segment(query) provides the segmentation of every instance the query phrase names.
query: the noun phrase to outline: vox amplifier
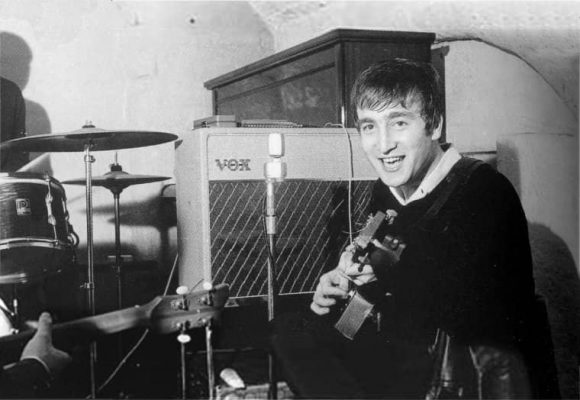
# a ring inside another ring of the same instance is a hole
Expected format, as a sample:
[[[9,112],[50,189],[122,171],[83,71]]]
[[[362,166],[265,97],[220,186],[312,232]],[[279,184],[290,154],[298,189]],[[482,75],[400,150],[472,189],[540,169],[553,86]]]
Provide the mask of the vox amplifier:
[[[349,214],[355,231],[366,221],[370,189],[377,176],[360,149],[360,138],[356,130],[335,128],[201,128],[185,132],[176,145],[176,194],[180,284],[191,287],[203,280],[230,285],[231,299],[263,296],[267,295],[268,238],[265,231],[264,214],[266,194],[264,164],[269,161],[268,138],[270,133],[281,133],[284,138],[285,155],[282,159],[287,165],[287,175],[284,181],[276,184],[275,189],[277,223],[276,256],[278,294],[282,295],[313,292],[321,274],[335,267],[341,252],[349,240]]]

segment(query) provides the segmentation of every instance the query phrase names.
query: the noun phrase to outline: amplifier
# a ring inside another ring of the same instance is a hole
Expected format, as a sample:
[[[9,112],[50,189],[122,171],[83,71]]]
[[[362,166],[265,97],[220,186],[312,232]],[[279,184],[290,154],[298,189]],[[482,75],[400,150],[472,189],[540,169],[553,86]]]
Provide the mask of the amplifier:
[[[231,299],[267,296],[268,241],[263,218],[266,194],[264,165],[268,160],[268,135],[274,132],[284,134],[285,154],[283,160],[287,166],[287,178],[277,185],[275,191],[277,221],[276,256],[278,293],[282,295],[314,292],[320,275],[336,266],[341,252],[349,240],[349,185],[351,196],[351,219],[354,230],[360,229],[366,220],[371,187],[377,176],[360,148],[360,138],[356,130],[335,128],[201,128],[185,132],[176,144],[176,195],[179,262],[179,283],[191,287],[203,280],[230,285]]]

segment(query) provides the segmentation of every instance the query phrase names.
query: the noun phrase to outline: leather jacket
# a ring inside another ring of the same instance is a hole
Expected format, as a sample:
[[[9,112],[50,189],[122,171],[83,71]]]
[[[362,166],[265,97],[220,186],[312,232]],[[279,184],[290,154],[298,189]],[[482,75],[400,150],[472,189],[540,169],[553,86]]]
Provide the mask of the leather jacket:
[[[442,330],[438,330],[436,338],[431,350],[435,363],[434,373],[430,389],[426,396],[426,400],[471,398],[484,399],[528,399],[533,397],[527,368],[520,355],[515,350],[502,349],[492,346],[469,346],[457,344],[449,335]]]

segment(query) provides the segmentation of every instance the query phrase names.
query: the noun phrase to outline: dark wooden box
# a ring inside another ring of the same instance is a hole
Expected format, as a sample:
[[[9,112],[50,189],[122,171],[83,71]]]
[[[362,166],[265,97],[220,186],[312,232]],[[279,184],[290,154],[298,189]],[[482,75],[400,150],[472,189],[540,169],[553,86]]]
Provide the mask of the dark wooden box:
[[[354,127],[354,114],[349,105],[349,98],[352,85],[358,74],[371,64],[385,59],[398,57],[424,61],[431,61],[431,46],[435,38],[434,33],[337,29],[301,44],[205,82],[205,87],[213,92],[213,114],[235,114],[238,121],[245,119],[261,119],[286,120],[306,126],[323,126],[327,123],[341,123],[349,127]]]

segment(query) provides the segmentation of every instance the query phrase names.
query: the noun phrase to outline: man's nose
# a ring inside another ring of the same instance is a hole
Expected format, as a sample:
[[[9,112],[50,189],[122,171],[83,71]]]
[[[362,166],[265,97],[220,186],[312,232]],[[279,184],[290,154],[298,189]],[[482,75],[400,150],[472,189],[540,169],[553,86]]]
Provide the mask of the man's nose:
[[[382,154],[386,154],[396,147],[396,144],[393,138],[392,134],[387,127],[383,127],[379,129],[379,149]]]

